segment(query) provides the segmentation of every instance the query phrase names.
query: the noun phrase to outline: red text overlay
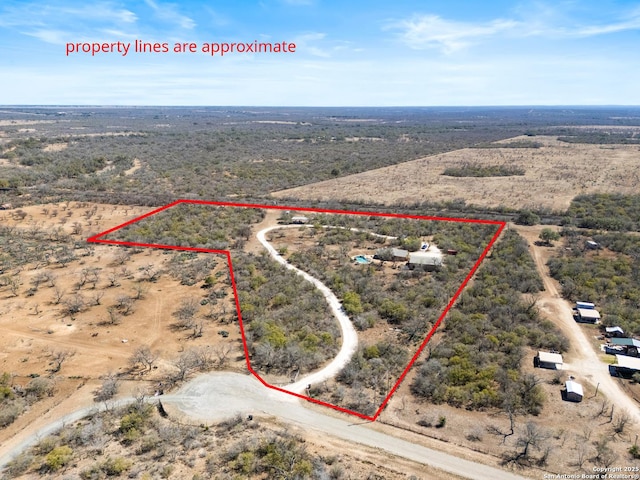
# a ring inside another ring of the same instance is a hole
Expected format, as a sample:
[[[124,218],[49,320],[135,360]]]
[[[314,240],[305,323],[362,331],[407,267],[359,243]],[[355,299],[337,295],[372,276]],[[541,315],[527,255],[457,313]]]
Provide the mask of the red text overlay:
[[[296,44],[287,41],[277,42],[259,42],[255,40],[251,42],[205,42],[201,43],[189,42],[179,42],[171,44],[166,42],[145,42],[139,39],[133,42],[69,42],[65,44],[66,56],[81,54],[95,56],[105,54],[118,54],[123,57],[131,54],[186,53],[200,53],[212,56],[221,56],[232,54],[239,54],[288,53],[296,53]]]

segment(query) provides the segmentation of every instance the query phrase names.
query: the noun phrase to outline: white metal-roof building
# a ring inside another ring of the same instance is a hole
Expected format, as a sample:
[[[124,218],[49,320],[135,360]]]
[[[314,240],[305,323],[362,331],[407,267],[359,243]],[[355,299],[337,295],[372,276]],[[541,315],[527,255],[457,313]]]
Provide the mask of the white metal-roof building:
[[[592,309],[578,308],[577,310],[579,319],[581,322],[592,323],[598,323],[601,318],[600,313],[596,309]]]
[[[572,380],[568,380],[565,385],[566,395],[566,401],[581,402],[584,395],[582,385]]]
[[[562,369],[563,361],[562,355],[557,353],[552,353],[539,351],[536,357],[537,361],[534,359],[534,364],[536,367],[552,369]]]

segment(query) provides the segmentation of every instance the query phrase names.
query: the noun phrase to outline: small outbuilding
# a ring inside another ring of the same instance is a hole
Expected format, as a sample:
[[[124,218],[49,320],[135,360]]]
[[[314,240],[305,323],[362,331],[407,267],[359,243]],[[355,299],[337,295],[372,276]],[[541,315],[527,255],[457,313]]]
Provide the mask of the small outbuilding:
[[[624,332],[622,328],[618,326],[614,326],[610,327],[605,327],[605,332],[606,336],[611,337],[619,338],[624,336]]]
[[[585,243],[585,246],[587,249],[596,250],[600,248],[600,245],[596,242],[591,240],[587,240]]]
[[[590,302],[578,301],[576,303],[576,309],[595,309],[595,304]]]
[[[309,222],[309,218],[305,216],[295,216],[291,218],[291,223],[296,224],[306,224]]]
[[[543,368],[559,370],[562,369],[563,361],[562,355],[558,353],[554,353],[546,352],[539,351],[536,357],[534,357],[534,366],[539,368]]]
[[[590,323],[595,324],[599,323],[601,318],[600,313],[596,309],[578,308],[577,311],[577,321],[584,323]]]
[[[582,385],[573,380],[568,380],[565,384],[565,400],[575,402],[581,402],[584,396],[583,389]]]

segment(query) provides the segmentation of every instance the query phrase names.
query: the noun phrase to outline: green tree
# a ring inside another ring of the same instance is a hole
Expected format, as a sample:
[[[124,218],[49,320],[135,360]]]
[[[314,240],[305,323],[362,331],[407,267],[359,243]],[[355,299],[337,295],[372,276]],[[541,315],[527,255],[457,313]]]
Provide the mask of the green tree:
[[[552,242],[560,239],[560,234],[554,230],[550,228],[547,227],[542,230],[539,236],[540,239],[548,245],[552,245]]]
[[[45,458],[45,464],[48,469],[52,471],[56,471],[63,467],[70,461],[73,454],[73,450],[67,445],[54,448]]]
[[[356,315],[362,313],[364,310],[361,303],[361,298],[359,294],[353,291],[349,291],[344,294],[343,299],[343,306],[345,311],[350,315]]]
[[[536,214],[528,210],[523,210],[518,216],[515,221],[516,224],[523,225],[535,225],[540,223],[540,217]]]

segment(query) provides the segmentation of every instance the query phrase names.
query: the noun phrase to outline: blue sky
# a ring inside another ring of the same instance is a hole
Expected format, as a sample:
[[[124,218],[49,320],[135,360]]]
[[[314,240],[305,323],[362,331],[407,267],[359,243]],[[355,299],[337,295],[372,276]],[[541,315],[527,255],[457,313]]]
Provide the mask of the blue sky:
[[[505,105],[640,105],[640,1],[587,0],[549,1],[498,1],[454,0],[446,1],[362,0],[193,0],[169,2],[162,0],[1,0],[0,5],[0,104],[208,105],[358,106]],[[135,42],[194,42],[293,42],[298,46],[294,54],[239,54],[212,57],[203,53],[175,54],[110,53],[65,55],[66,42]]]

